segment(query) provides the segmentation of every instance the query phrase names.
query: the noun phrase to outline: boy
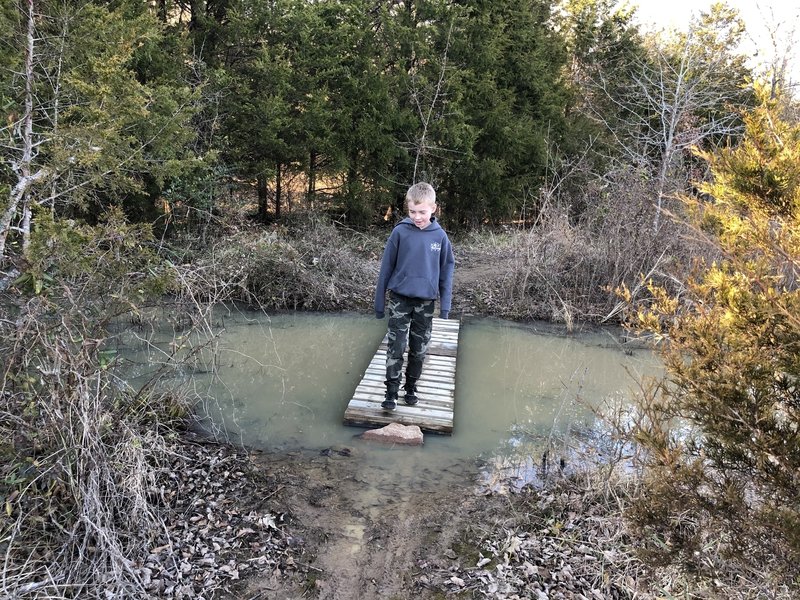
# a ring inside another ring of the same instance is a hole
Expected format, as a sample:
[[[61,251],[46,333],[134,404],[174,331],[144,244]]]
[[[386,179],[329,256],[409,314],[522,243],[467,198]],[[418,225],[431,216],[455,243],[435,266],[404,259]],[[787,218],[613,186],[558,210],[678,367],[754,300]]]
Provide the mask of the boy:
[[[386,364],[385,399],[381,405],[387,411],[395,410],[397,404],[403,364],[403,353],[408,342],[409,349],[405,378],[405,403],[412,406],[418,402],[416,385],[421,373],[424,359],[431,336],[435,299],[440,298],[440,318],[448,319],[451,304],[453,271],[455,263],[452,247],[446,234],[433,215],[436,210],[436,196],[434,188],[429,183],[417,183],[408,189],[406,196],[408,216],[395,226],[385,246],[375,297],[375,314],[381,320],[385,315],[385,294],[389,291],[388,347]]]

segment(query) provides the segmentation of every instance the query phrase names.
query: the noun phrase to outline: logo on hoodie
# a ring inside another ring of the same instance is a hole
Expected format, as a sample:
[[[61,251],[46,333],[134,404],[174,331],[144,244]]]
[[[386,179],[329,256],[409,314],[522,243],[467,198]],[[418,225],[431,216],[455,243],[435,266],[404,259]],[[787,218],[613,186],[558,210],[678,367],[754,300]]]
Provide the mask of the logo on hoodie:
[[[440,252],[441,250],[441,243],[436,242],[432,242],[431,245],[431,251],[434,252]]]

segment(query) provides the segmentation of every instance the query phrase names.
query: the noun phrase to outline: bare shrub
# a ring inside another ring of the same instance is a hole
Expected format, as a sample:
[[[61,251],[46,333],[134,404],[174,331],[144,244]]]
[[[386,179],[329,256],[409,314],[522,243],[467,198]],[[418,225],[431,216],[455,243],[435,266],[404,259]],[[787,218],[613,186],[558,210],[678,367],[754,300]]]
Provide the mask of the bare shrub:
[[[43,224],[47,245],[32,252],[34,263],[18,281],[19,302],[13,319],[1,320],[4,364],[0,402],[0,437],[9,440],[2,475],[6,508],[0,532],[4,559],[0,580],[4,592],[19,597],[30,594],[64,597],[134,596],[143,589],[130,557],[142,555],[153,536],[164,526],[151,498],[160,465],[167,453],[164,434],[176,420],[166,415],[188,414],[180,398],[138,394],[118,384],[104,342],[104,328],[112,319],[130,310],[146,289],[163,290],[166,279],[141,244],[140,236],[116,217],[92,232],[89,228],[63,229],[56,235]],[[134,274],[123,279],[120,268]],[[119,276],[116,287],[108,285]],[[141,428],[146,419],[151,427]]]
[[[0,497],[5,498],[0,525],[0,596],[18,598],[151,598],[154,594],[186,597],[198,584],[206,594],[221,584],[217,577],[200,573],[179,555],[168,564],[158,561],[159,548],[180,549],[186,528],[175,528],[180,513],[191,509],[191,490],[201,494],[197,478],[176,495],[186,476],[209,473],[207,466],[195,467],[205,454],[186,456],[182,436],[192,420],[190,397],[176,389],[165,389],[154,381],[135,389],[126,383],[111,339],[110,326],[121,319],[142,320],[147,304],[170,290],[178,292],[180,274],[185,282],[196,278],[192,273],[182,273],[153,254],[149,230],[129,225],[116,213],[96,227],[40,221],[28,260],[16,281],[2,298],[4,310],[0,323],[0,352],[3,358],[0,388]],[[191,303],[197,293],[188,286],[177,296],[189,327],[204,325],[202,305]],[[194,349],[178,354],[177,350],[163,362],[175,369]],[[196,547],[201,548],[202,533],[191,533]],[[157,570],[163,575],[157,581],[152,575]]]
[[[363,308],[370,307],[379,265],[377,261],[380,255],[372,239],[337,227],[320,217],[310,217],[303,223],[291,222],[289,227],[282,226],[260,231],[246,231],[221,241],[196,262],[192,271],[194,280],[193,287],[200,290],[203,285],[225,287],[224,299],[244,301],[268,309],[288,309],[325,310]]]
[[[128,399],[112,392],[110,378],[98,366],[91,349],[72,346],[58,333],[42,331],[37,321],[42,314],[32,310],[22,318],[22,332],[42,334],[33,352],[17,347],[17,357],[30,374],[40,371],[34,391],[17,391],[17,385],[5,386],[0,426],[4,436],[14,439],[11,461],[6,463],[3,471],[8,502],[2,532],[5,560],[1,578],[4,591],[20,596],[34,592],[52,597],[100,597],[109,592],[113,596],[137,597],[143,590],[131,557],[146,555],[149,541],[164,527],[151,496],[168,447],[158,429],[150,431],[138,429],[133,413],[150,410],[160,412],[168,405],[164,398]]]
[[[519,232],[514,239],[513,255],[505,275],[504,291],[509,316],[515,318],[538,318],[565,323],[569,328],[577,321],[610,321],[618,315],[620,302],[614,290],[623,284],[639,291],[642,277],[680,281],[680,268],[674,258],[685,251],[680,248],[683,243],[674,223],[665,223],[654,235],[650,216],[653,207],[640,199],[647,197],[648,184],[633,173],[609,174],[612,181],[601,187],[599,182],[588,188],[581,203],[586,207],[578,216],[570,216],[570,205],[554,197],[543,203],[536,223],[528,230]]]

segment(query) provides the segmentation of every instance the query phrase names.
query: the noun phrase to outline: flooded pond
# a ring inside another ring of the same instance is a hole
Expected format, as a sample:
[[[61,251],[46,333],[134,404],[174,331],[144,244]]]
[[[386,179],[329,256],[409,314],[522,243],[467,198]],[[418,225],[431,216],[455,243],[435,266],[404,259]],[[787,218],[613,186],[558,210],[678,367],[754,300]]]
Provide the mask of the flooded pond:
[[[410,470],[423,452],[426,466],[433,468],[491,454],[523,435],[563,438],[573,432],[591,432],[596,426],[593,408],[607,402],[628,402],[634,395],[639,377],[659,371],[655,360],[649,350],[625,350],[612,333],[604,331],[566,335],[547,325],[525,325],[485,319],[463,321],[460,333],[457,367],[454,430],[452,436],[426,435],[424,448],[382,449],[364,445],[354,438],[364,429],[342,425],[345,408],[386,330],[386,321],[374,319],[371,315],[295,313],[268,316],[258,312],[229,309],[218,313],[214,321],[220,332],[212,349],[199,354],[192,367],[183,371],[183,378],[202,401],[209,426],[233,442],[269,451],[290,451],[300,449],[337,449],[364,446],[364,460],[391,461],[395,469],[407,458]],[[172,332],[127,335],[124,354],[141,375],[163,359],[163,348],[174,342]]]
[[[603,428],[592,409],[607,403],[627,405],[633,400],[641,376],[659,373],[659,366],[649,350],[625,350],[610,331],[568,334],[545,324],[522,325],[487,319],[464,320],[461,327],[457,360],[454,428],[452,436],[426,434],[424,447],[383,446],[357,438],[365,429],[343,425],[344,411],[386,330],[386,321],[362,314],[287,314],[271,315],[231,308],[215,313],[213,329],[204,334],[215,339],[206,350],[192,354],[192,348],[207,338],[182,339],[183,333],[137,327],[127,328],[120,334],[120,355],[127,361],[133,382],[145,380],[176,352],[194,357],[173,370],[169,382],[194,394],[209,429],[230,441],[263,450],[262,463],[269,469],[301,469],[303,490],[312,498],[310,508],[300,502],[292,509],[325,532],[325,568],[346,573],[376,544],[374,532],[389,529],[394,544],[412,515],[439,513],[468,494],[500,493],[528,486],[538,487],[546,480],[542,448],[552,449],[552,466],[566,455],[579,466],[573,447],[591,454],[603,445]],[[318,504],[330,509],[321,518]]]

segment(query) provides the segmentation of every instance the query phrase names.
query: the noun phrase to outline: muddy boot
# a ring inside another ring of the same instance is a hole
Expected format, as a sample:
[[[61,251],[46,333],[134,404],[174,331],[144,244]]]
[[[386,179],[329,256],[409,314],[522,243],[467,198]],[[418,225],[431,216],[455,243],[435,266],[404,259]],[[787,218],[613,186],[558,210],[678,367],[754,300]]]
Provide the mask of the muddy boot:
[[[416,379],[407,377],[404,387],[405,391],[404,402],[408,405],[415,405],[418,401],[416,383]]]
[[[388,411],[393,411],[396,407],[398,399],[399,383],[386,381],[386,388],[385,398],[381,405],[382,408]]]

